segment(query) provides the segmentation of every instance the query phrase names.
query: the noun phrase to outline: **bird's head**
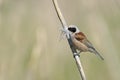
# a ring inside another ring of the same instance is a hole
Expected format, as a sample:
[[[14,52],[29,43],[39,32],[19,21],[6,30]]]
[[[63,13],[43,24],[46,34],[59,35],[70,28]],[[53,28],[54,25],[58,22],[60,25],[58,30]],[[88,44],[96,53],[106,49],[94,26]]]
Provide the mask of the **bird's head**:
[[[70,25],[68,28],[69,32],[74,33],[79,33],[80,31],[77,26],[73,25]]]

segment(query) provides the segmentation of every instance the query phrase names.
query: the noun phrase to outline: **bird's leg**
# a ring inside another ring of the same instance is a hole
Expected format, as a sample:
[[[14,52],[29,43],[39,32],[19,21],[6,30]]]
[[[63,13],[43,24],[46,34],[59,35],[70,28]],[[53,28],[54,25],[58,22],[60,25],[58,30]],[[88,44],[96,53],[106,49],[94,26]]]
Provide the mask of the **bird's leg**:
[[[80,55],[81,51],[76,50],[76,53],[73,55],[75,59],[75,56],[79,56],[80,58]]]
[[[74,53],[73,57],[75,58],[75,56],[76,56],[80,57],[79,53]]]

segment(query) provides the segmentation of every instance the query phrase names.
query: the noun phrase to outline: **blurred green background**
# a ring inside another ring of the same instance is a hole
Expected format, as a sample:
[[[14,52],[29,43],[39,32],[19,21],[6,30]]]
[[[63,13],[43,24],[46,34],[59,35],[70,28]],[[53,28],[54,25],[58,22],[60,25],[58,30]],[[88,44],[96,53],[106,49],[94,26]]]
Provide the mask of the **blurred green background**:
[[[60,34],[61,24],[56,14],[55,10],[53,6],[52,0],[0,0],[0,80],[81,80],[79,74],[76,64],[74,60],[66,39],[60,40]],[[79,26],[79,29],[85,33],[89,39],[105,59],[104,61],[101,60],[93,54],[85,53],[81,54],[81,60],[87,79],[88,80],[120,80],[120,0],[58,0],[58,3],[63,14],[68,24],[73,24]]]

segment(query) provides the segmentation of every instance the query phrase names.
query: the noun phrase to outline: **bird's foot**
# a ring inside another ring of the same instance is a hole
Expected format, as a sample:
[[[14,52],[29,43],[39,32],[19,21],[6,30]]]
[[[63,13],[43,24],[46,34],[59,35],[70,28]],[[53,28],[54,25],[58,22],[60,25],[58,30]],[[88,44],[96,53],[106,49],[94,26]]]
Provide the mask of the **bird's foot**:
[[[78,53],[74,53],[73,55],[74,59],[76,55],[77,56],[80,57],[80,54]]]

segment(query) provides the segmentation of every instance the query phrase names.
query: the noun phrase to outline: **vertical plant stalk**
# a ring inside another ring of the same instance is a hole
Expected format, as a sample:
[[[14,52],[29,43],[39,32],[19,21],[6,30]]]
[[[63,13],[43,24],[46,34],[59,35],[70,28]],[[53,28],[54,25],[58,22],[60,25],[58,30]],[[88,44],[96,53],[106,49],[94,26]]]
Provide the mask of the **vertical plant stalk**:
[[[82,80],[86,80],[85,74],[81,63],[80,59],[78,55],[76,55],[77,53],[76,49],[73,47],[73,45],[71,37],[67,29],[68,26],[63,16],[57,3],[57,0],[52,0],[54,6],[58,17],[66,34],[66,39],[67,37],[68,42],[73,54],[75,60],[80,74]]]

